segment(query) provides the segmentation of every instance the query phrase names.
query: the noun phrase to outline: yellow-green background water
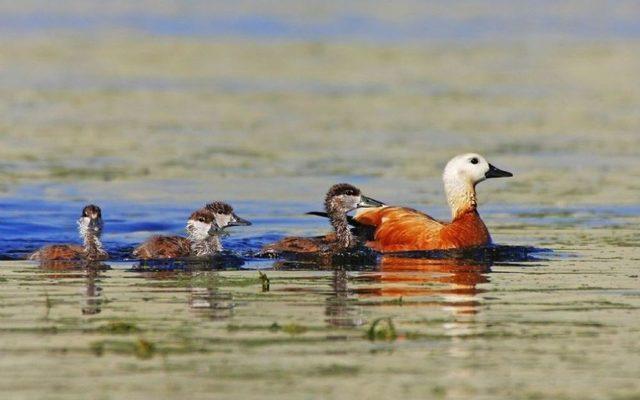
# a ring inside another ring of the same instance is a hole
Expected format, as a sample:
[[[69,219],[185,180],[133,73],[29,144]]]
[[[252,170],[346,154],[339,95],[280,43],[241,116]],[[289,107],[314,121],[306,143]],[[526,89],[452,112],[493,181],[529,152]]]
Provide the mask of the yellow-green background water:
[[[0,260],[0,321],[0,391],[4,398],[415,398],[632,399],[640,397],[639,251],[640,133],[640,10],[635,2],[410,2],[162,2],[110,3],[65,1],[0,4]],[[227,200],[254,226],[232,231],[224,245],[241,256],[285,235],[325,233],[326,221],[302,214],[320,208],[326,188],[339,181],[353,182],[375,199],[420,208],[439,218],[448,218],[439,174],[449,157],[476,150],[516,177],[479,184],[480,210],[498,244],[551,249],[527,261],[382,260],[358,269],[285,268],[277,262],[247,259],[243,268],[230,270],[154,272],[136,270],[134,262],[122,261],[131,247],[157,231],[180,233],[190,211],[211,199]],[[118,259],[102,269],[50,269],[16,259],[44,243],[76,241],[74,222],[86,201],[101,204],[106,220],[105,245]],[[271,284],[264,293],[257,269],[264,270]]]

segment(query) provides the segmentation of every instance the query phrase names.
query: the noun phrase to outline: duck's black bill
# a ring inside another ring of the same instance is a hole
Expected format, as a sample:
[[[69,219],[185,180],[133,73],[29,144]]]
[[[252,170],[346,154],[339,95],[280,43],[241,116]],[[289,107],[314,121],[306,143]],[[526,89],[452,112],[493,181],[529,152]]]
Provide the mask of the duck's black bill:
[[[490,178],[511,177],[514,175],[513,174],[507,171],[502,170],[497,168],[491,164],[489,164],[489,171],[486,172],[485,176],[487,179]]]
[[[233,214],[233,216],[234,220],[230,221],[228,225],[229,226],[249,226],[253,224],[251,222],[240,217],[235,214]]]
[[[385,205],[385,204],[381,202],[366,196],[361,196],[361,200],[358,204],[358,208],[363,208],[380,207]]]

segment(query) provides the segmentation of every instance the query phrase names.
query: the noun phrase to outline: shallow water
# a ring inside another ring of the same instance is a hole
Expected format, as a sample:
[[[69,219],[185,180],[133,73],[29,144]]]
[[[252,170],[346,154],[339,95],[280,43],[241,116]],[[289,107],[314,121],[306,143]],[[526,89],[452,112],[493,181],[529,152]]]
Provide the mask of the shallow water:
[[[385,256],[373,263],[334,266],[252,259],[245,253],[291,232],[314,234],[327,230],[324,219],[297,215],[315,205],[272,200],[266,204],[238,200],[236,209],[256,224],[250,228],[233,230],[223,242],[231,254],[226,261],[197,266],[171,265],[140,266],[135,262],[118,261],[90,267],[65,264],[45,265],[17,260],[0,262],[0,354],[0,389],[14,398],[150,398],[210,398],[298,398],[302,396],[336,398],[380,398],[401,395],[406,398],[508,398],[629,399],[640,393],[637,371],[640,366],[640,328],[637,317],[640,304],[638,208],[632,207],[517,208],[507,206],[483,210],[497,243],[533,246],[547,251],[524,253],[516,248],[490,260]],[[81,203],[2,200],[2,210],[10,210],[11,222],[3,225],[3,255],[13,257],[48,240],[73,240],[73,223]],[[107,248],[117,257],[126,257],[128,247],[153,231],[179,232],[189,206],[123,204],[114,200],[105,203]]]
[[[640,389],[637,377],[640,332],[636,318],[640,302],[640,287],[636,263],[638,254],[634,247],[606,246],[595,252],[570,246],[564,255],[534,262],[485,264],[471,261],[386,258],[364,270],[282,270],[273,261],[251,264],[267,276],[268,292],[257,270],[211,270],[145,271],[126,263],[109,263],[101,268],[70,269],[64,265],[46,268],[20,261],[3,262],[1,270],[2,360],[0,386],[14,398],[50,397],[81,398],[91,397],[172,398],[183,396],[237,398],[355,397],[380,398],[401,393],[406,398],[463,398],[633,398]]]
[[[0,391],[4,398],[269,398],[331,398],[632,399],[640,397],[640,277],[639,135],[640,129],[640,51],[637,4],[630,2],[488,2],[359,2],[349,5],[330,1],[297,3],[203,2],[104,3],[27,1],[0,5]],[[386,256],[369,262],[334,265],[255,259],[250,255],[264,244],[292,234],[316,235],[327,231],[326,220],[303,213],[320,209],[325,191],[333,182],[350,181],[375,199],[425,210],[438,218],[448,218],[439,175],[448,157],[477,150],[497,166],[514,172],[514,178],[479,184],[480,211],[498,245],[491,257],[467,258]],[[180,234],[192,210],[211,200],[226,200],[253,226],[231,229],[224,241],[227,258],[205,266],[157,265],[142,267],[127,258],[132,247],[154,233]],[[49,243],[78,241],[75,224],[84,203],[99,203],[105,218],[104,243],[114,259],[97,266],[43,265],[20,260],[33,249]]]

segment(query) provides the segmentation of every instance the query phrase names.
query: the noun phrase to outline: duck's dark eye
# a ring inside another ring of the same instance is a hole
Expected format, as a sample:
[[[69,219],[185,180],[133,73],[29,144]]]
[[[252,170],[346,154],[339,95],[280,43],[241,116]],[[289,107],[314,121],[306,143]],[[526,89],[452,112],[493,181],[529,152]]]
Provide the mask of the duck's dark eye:
[[[201,217],[197,220],[200,222],[205,222],[205,218]]]
[[[469,161],[473,164],[478,164],[479,161],[478,158],[475,157],[473,158]]]

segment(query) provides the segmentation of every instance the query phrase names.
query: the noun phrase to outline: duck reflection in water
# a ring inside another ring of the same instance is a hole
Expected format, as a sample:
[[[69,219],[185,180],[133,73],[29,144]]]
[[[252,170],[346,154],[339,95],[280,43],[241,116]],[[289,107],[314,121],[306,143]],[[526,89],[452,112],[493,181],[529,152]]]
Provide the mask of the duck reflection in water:
[[[420,307],[439,308],[453,315],[455,319],[443,327],[454,335],[472,328],[463,321],[478,313],[481,306],[479,295],[486,290],[478,286],[490,282],[488,274],[491,270],[491,263],[464,259],[431,259],[394,256],[382,256],[379,262],[378,270],[374,272],[356,272],[349,276],[348,272],[338,269],[334,271],[331,296],[327,300],[326,314],[328,324],[335,327],[358,326],[367,322],[362,316],[361,309],[368,307]],[[372,301],[377,297],[384,301]]]
[[[326,321],[328,325],[339,328],[360,326],[368,323],[363,314],[363,309],[367,307],[392,307],[390,306],[440,308],[457,316],[472,316],[479,312],[481,304],[479,295],[485,291],[479,285],[490,282],[491,262],[460,258],[431,259],[385,255],[379,258],[378,265],[365,267],[359,266],[350,272],[348,266],[334,264],[325,309]],[[274,270],[306,269],[326,270],[327,266],[323,264],[297,263],[279,261],[274,263]],[[295,291],[305,291],[297,287]]]
[[[404,306],[420,306],[431,305],[449,310],[456,315],[478,313],[480,302],[477,295],[485,292],[477,285],[490,282],[488,274],[491,270],[491,263],[466,259],[434,259],[393,256],[383,256],[380,261],[378,272],[367,275],[362,279],[375,284],[375,288],[361,290],[362,296],[378,296],[394,298],[398,299],[398,303]]]
[[[39,265],[42,270],[46,272],[47,278],[54,279],[73,279],[84,278],[84,285],[82,289],[81,312],[84,315],[94,315],[101,312],[103,300],[102,295],[102,287],[98,284],[104,276],[103,272],[110,269],[110,266],[102,262],[86,260],[82,261],[60,260],[42,260]]]

